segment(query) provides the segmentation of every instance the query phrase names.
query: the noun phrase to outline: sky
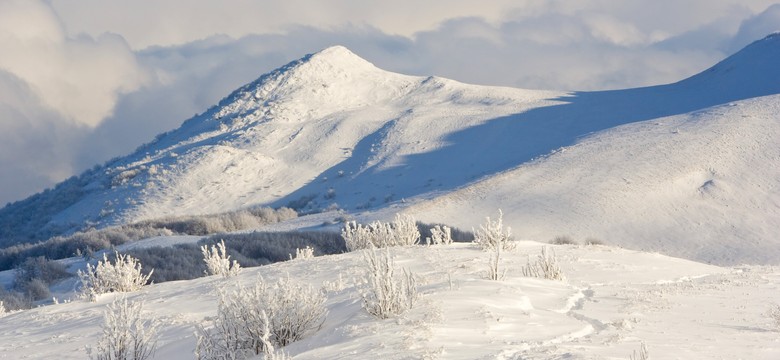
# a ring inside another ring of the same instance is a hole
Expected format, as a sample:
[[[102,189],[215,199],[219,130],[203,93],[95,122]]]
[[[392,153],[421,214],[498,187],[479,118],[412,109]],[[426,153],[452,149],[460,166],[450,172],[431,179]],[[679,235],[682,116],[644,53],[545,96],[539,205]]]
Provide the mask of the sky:
[[[588,90],[625,88],[673,82],[702,71],[755,40],[780,29],[780,2],[757,0],[496,0],[492,1],[444,0],[383,2],[359,0],[265,0],[0,0],[0,205],[22,199],[107,160],[127,154],[159,133],[177,128],[184,120],[207,109],[233,90],[290,61],[332,45],[343,45],[381,68],[410,75],[435,75],[469,83],[539,89]]]

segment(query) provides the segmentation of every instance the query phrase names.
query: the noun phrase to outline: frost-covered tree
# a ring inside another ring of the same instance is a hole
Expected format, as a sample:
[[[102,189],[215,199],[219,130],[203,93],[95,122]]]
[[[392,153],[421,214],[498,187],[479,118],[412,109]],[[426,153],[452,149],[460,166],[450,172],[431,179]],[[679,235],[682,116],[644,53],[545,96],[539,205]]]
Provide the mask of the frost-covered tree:
[[[500,209],[498,219],[494,221],[490,217],[486,217],[486,221],[479,229],[475,231],[475,238],[474,242],[484,250],[491,250],[496,246],[501,246],[503,250],[510,250],[514,249],[516,244],[511,239],[511,227],[505,227],[503,223],[503,213]]]
[[[488,266],[488,280],[502,280],[505,276],[506,271],[501,269],[501,265],[500,260],[502,252],[503,251],[502,246],[496,246],[491,250]]]
[[[284,277],[271,285],[260,279],[251,287],[239,286],[235,291],[220,290],[217,315],[211,329],[198,326],[197,335],[198,339],[195,354],[198,359],[241,359],[267,352],[277,354],[267,346],[285,346],[290,343],[301,339],[320,328],[327,314],[324,304],[327,298],[323,292],[315,290],[311,286],[294,283]]]
[[[418,298],[416,279],[413,274],[405,269],[400,272],[396,270],[394,262],[388,249],[383,250],[369,249],[363,252],[363,260],[365,267],[363,276],[365,285],[361,292],[364,308],[371,314],[379,318],[383,319],[402,314],[413,307]]]
[[[210,248],[204,245],[200,248],[204,258],[207,268],[206,273],[209,275],[220,275],[223,277],[231,277],[237,275],[240,271],[240,265],[236,260],[230,261],[230,256],[227,255],[224,240],[222,240],[217,244],[210,247]]]
[[[395,220],[390,223],[384,223],[380,221],[376,221],[366,225],[359,224],[353,221],[345,223],[345,227],[342,230],[342,236],[344,239],[348,250],[352,251],[366,249],[374,247],[408,246],[417,244],[420,238],[420,234],[415,221],[411,216],[406,215],[396,214]]]
[[[85,271],[78,270],[78,275],[81,281],[82,294],[88,298],[94,301],[98,295],[111,292],[128,292],[137,291],[147,284],[151,275],[153,270],[146,275],[141,272],[142,266],[138,260],[128,255],[125,255],[115,252],[115,262],[111,263],[104,252],[103,259],[94,266],[87,264]]]
[[[143,304],[139,302],[130,302],[125,298],[115,300],[109,305],[104,313],[104,322],[102,326],[102,337],[98,342],[96,348],[88,347],[87,352],[90,359],[103,360],[140,360],[149,359],[155,351],[157,333],[160,323],[155,319],[143,319],[142,314]]]

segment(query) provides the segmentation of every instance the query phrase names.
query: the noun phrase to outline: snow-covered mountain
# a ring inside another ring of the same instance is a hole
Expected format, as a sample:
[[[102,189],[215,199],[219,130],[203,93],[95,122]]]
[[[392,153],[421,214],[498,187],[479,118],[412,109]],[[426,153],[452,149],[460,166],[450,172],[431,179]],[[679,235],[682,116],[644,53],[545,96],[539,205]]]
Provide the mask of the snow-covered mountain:
[[[599,238],[609,243],[657,251],[718,263],[752,262],[777,263],[780,259],[780,240],[774,235],[780,226],[780,121],[780,34],[756,42],[704,72],[674,84],[634,89],[592,92],[541,91],[468,85],[436,77],[414,77],[384,72],[342,47],[332,47],[288,64],[235,91],[212,108],[129,155],[92,170],[53,189],[0,210],[0,238],[15,232],[29,234],[42,229],[64,230],[124,223],[164,216],[212,213],[257,205],[292,206],[307,211],[338,207],[350,211],[375,211],[371,217],[407,210],[421,219],[471,227],[476,216],[491,215],[500,207],[519,238],[546,241],[557,235]]]

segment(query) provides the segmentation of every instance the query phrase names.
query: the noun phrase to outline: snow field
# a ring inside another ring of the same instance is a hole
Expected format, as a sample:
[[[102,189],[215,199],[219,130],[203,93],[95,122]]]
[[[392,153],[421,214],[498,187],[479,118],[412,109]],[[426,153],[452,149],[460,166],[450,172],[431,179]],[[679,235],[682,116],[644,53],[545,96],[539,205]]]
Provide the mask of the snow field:
[[[764,313],[780,291],[780,269],[773,267],[722,268],[658,255],[604,246],[553,246],[568,281],[564,282],[522,277],[520,271],[529,256],[535,257],[544,245],[533,242],[518,242],[518,249],[502,253],[502,264],[508,272],[505,281],[486,280],[489,254],[468,243],[445,246],[392,248],[397,268],[407,268],[417,276],[421,298],[413,309],[395,318],[379,320],[364,312],[358,290],[362,269],[360,252],[298,260],[244,270],[234,278],[211,277],[148,286],[139,292],[126,294],[130,301],[143,301],[146,313],[162,321],[156,358],[191,359],[195,343],[193,326],[216,314],[217,299],[215,286],[233,286],[255,282],[259,276],[270,282],[284,276],[328,290],[328,316],[320,331],[283,349],[296,359],[362,359],[368,356],[391,359],[425,358],[430,359],[540,359],[559,358],[582,359],[625,359],[645,341],[653,357],[683,359],[772,359],[780,355],[780,336]],[[95,304],[80,300],[13,313],[0,319],[0,358],[17,359],[59,358],[84,359],[84,347],[97,342],[104,307],[120,294],[105,294]]]

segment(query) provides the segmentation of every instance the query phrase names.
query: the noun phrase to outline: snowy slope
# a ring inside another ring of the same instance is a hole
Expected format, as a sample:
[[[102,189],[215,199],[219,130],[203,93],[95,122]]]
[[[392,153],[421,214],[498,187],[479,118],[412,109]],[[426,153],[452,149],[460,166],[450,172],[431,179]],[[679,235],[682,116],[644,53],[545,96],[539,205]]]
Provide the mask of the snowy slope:
[[[559,235],[569,235],[581,241],[589,237],[632,248],[658,251],[700,261],[723,264],[780,262],[780,243],[776,235],[780,224],[780,96],[775,95],[741,101],[696,112],[620,126],[588,137],[549,156],[438,197],[432,201],[421,201],[408,210],[423,220],[447,219],[456,226],[469,226],[474,214],[495,214],[497,208],[503,209],[508,223],[520,238],[547,241]]]
[[[75,184],[74,196],[62,196],[64,206],[39,206],[35,218],[49,220],[48,227],[68,229],[85,225],[103,226],[171,215],[212,213],[256,205],[293,205],[307,211],[338,207],[351,211],[373,210],[365,216],[384,216],[409,206],[418,218],[467,226],[465,218],[493,214],[500,206],[521,238],[546,241],[554,235],[595,236],[614,244],[659,251],[717,263],[777,263],[778,238],[771,233],[780,226],[778,191],[777,96],[780,91],[780,36],[774,35],[753,44],[709,70],[678,83],[645,88],[595,92],[553,92],[467,85],[437,77],[419,78],[390,73],[377,68],[342,47],[333,47],[293,62],[237,90],[212,109],[185,122],[181,128],[162,135],[133,154],[82,176]],[[59,193],[55,192],[0,210],[0,224],[15,214]]]
[[[260,276],[271,282],[281,276],[328,289],[328,316],[321,330],[308,338],[289,345],[284,350],[297,359],[488,359],[626,359],[645,342],[653,359],[778,359],[780,352],[775,326],[764,314],[771,303],[780,301],[780,270],[770,267],[723,268],[652,254],[600,246],[577,247],[555,246],[555,251],[568,279],[564,282],[520,277],[520,266],[540,251],[541,243],[521,242],[517,250],[503,253],[508,277],[502,281],[484,280],[489,255],[470,244],[393,249],[396,264],[418,274],[422,297],[413,310],[399,317],[380,321],[363,311],[355,280],[363,271],[359,252],[286,262],[247,270],[226,285],[250,284]],[[85,359],[85,346],[97,343],[103,310],[117,295],[107,294],[94,303],[78,301],[17,312],[0,318],[0,359]],[[191,359],[195,343],[193,327],[216,313],[215,286],[224,282],[219,276],[181,282],[171,282],[145,287],[142,291],[126,295],[132,301],[144,301],[147,316],[154,316],[163,322],[155,359]]]

